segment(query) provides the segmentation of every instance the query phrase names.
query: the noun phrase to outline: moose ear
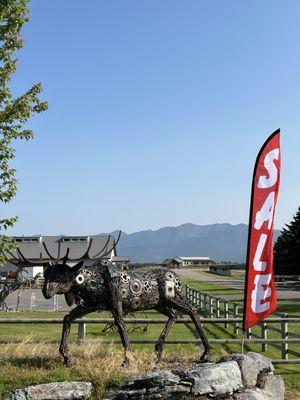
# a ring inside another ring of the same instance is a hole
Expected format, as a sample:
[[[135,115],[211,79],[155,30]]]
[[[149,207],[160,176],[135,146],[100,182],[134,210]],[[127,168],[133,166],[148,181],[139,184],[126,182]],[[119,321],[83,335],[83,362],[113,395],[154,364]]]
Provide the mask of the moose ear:
[[[79,271],[82,266],[83,266],[84,260],[81,260],[80,262],[75,265],[76,266],[71,267],[72,272],[76,272]]]
[[[70,273],[69,278],[71,282],[76,276],[77,276],[78,272],[82,266],[84,262],[82,259],[80,262],[73,267],[69,267],[69,275]]]

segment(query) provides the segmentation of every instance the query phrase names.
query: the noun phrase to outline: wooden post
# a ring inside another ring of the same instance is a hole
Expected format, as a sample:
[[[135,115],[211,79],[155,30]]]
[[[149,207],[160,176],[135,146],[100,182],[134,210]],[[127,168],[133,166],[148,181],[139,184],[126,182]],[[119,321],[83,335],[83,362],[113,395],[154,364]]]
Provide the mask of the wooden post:
[[[281,324],[281,333],[282,339],[288,339],[288,322],[282,321]],[[288,343],[282,343],[281,347],[282,357],[280,357],[284,360],[287,360],[288,358]],[[285,314],[285,317],[287,317],[287,314]]]
[[[210,318],[213,318],[214,317],[213,312],[214,309],[213,304],[213,300],[214,300],[212,296],[209,296],[209,312]]]
[[[218,298],[216,298],[216,317],[219,318],[220,318],[220,299]]]
[[[200,294],[197,290],[196,298],[196,302],[198,310],[200,307]]]
[[[81,322],[79,323],[78,324],[78,337],[79,341],[81,338],[81,340],[85,339],[86,335],[86,324]]]
[[[266,322],[262,322],[261,325],[261,335],[262,339],[267,339],[267,324]],[[266,352],[267,350],[267,343],[263,343],[262,346],[262,352]]]
[[[234,304],[233,315],[234,313],[234,318],[238,318],[238,307],[239,307],[238,303],[235,302]],[[237,336],[239,332],[239,326],[237,322],[235,322],[234,325],[234,334]]]
[[[252,332],[251,328],[248,328],[246,334],[247,334],[247,338],[250,339],[252,338]]]
[[[228,301],[226,300],[224,300],[224,318],[228,319],[229,318],[229,314]],[[225,322],[224,327],[227,328],[228,328],[228,322]]]
[[[207,293],[204,293],[204,313],[207,314],[207,295],[208,297]]]
[[[200,293],[200,309],[203,310],[204,300],[204,295],[201,291]]]

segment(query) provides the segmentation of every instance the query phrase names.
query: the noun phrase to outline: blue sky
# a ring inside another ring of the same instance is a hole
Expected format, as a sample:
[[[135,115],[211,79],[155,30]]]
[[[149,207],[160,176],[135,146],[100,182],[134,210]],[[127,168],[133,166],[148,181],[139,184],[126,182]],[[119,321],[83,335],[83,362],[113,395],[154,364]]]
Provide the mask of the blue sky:
[[[42,97],[50,103],[48,112],[32,118],[30,125],[37,135],[32,142],[18,142],[15,165],[20,183],[16,199],[3,209],[5,215],[18,215],[20,220],[13,230],[14,234],[91,234],[119,229],[129,232],[188,222],[203,224],[222,222],[237,223],[248,222],[250,190],[253,166],[257,152],[268,135],[280,127],[282,131],[282,181],[276,221],[277,228],[290,220],[300,203],[299,169],[300,127],[300,1],[291,1],[287,3],[275,0],[246,2],[236,1],[121,0],[103,1],[53,0],[49,1],[31,0],[32,15],[30,23],[24,27],[25,47],[19,54],[18,70],[12,81],[13,93],[20,94],[36,81],[41,81],[44,89]]]

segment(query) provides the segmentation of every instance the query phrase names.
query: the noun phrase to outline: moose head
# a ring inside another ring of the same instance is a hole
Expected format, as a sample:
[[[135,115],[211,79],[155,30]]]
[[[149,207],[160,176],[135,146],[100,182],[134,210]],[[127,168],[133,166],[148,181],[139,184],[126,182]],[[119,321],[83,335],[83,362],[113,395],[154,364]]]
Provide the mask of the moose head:
[[[44,283],[42,291],[43,294],[46,299],[50,299],[52,297],[56,294],[63,294],[67,293],[71,290],[72,284],[78,273],[78,271],[82,266],[85,261],[82,260],[74,266],[70,267],[65,263],[58,263],[47,267],[44,273]]]

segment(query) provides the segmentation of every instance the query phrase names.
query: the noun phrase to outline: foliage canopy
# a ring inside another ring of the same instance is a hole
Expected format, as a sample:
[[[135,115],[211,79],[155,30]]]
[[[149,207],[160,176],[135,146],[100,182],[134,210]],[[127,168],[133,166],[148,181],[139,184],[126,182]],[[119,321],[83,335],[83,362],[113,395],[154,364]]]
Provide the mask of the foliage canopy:
[[[15,53],[22,48],[24,42],[21,36],[21,29],[23,25],[29,21],[29,10],[27,6],[28,0],[1,0],[0,5],[0,202],[7,203],[11,201],[15,195],[17,190],[16,170],[10,166],[10,162],[14,159],[15,155],[14,141],[18,139],[28,140],[33,138],[33,131],[26,126],[32,114],[42,112],[46,110],[48,106],[47,102],[43,102],[39,98],[42,88],[40,83],[35,84],[23,94],[17,97],[13,96],[9,85],[12,77],[16,70],[17,64]],[[12,246],[9,238],[3,234],[8,227],[12,227],[17,220],[17,217],[0,218],[0,232],[1,236],[0,249],[0,264],[4,262],[3,250],[9,250]]]
[[[294,216],[290,224],[286,224],[286,228],[283,229],[274,246],[274,266],[276,274],[291,275],[300,275],[300,206],[297,212]]]

